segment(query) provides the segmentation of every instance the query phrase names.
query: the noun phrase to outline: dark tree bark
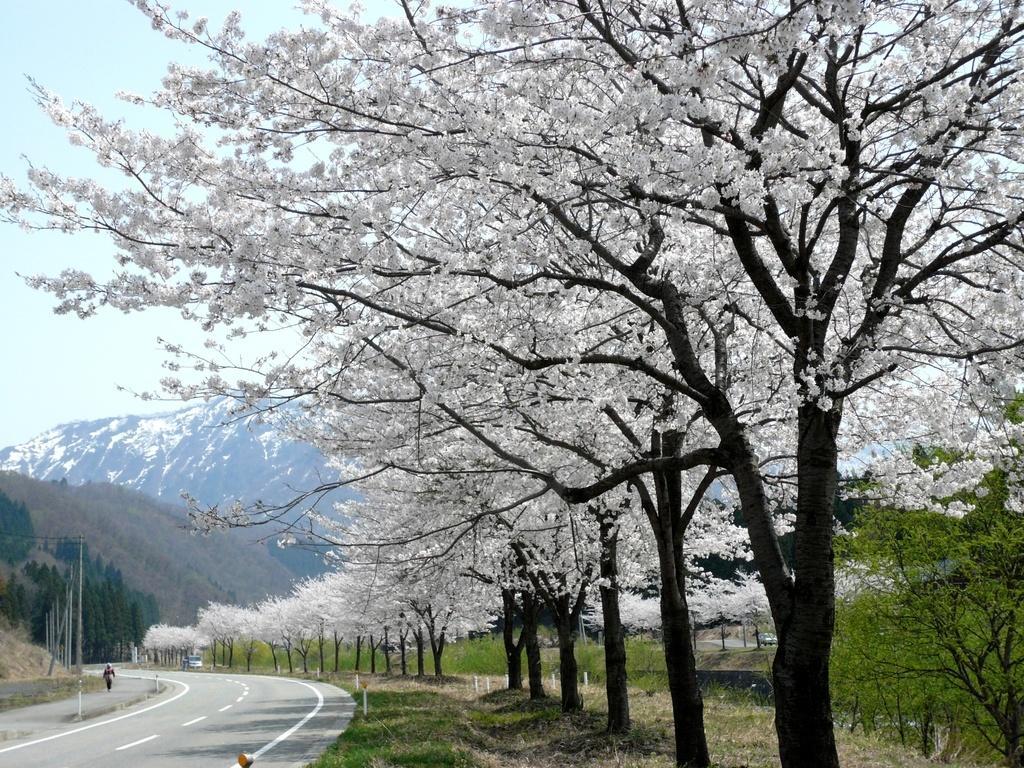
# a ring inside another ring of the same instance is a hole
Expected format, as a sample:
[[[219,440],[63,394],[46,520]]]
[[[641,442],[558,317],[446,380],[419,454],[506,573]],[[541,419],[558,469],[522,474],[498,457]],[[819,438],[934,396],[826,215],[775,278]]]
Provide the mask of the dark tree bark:
[[[660,471],[653,474],[654,496],[642,480],[633,483],[651,527],[657,547],[661,585],[660,600],[663,640],[670,697],[672,704],[676,765],[691,768],[705,768],[710,765],[710,755],[707,744],[703,716],[703,701],[696,673],[688,604],[686,598],[686,575],[683,545],[686,529],[715,476],[713,472],[708,472],[685,507],[682,500],[681,475],[679,471]],[[651,452],[652,456],[673,456],[679,453],[679,437],[671,432],[664,436],[656,432],[652,435]]]
[[[376,658],[379,641],[376,641],[373,634],[369,634],[369,644],[371,665],[370,672],[372,674],[376,674]]]
[[[578,667],[575,655],[575,643],[579,617],[584,604],[586,588],[581,587],[574,600],[572,596],[565,593],[545,599],[555,619],[559,650],[559,679],[561,690],[561,711],[567,713],[583,710],[583,700],[579,688]]]
[[[340,646],[343,638],[338,634],[337,630],[332,630],[333,642],[334,668],[334,673],[338,674],[340,670],[340,663],[339,659],[340,655]]]
[[[600,542],[601,540],[600,572],[605,584],[600,587],[600,591],[604,621],[604,638],[607,700],[608,706],[607,732],[620,734],[627,733],[631,728],[626,661],[625,636],[620,616],[617,559],[618,529],[617,516],[610,510],[602,510],[598,515]]]
[[[274,666],[275,672],[279,670],[278,660],[276,654],[276,643],[268,643],[268,645],[272,655],[272,661]]]
[[[773,664],[776,723],[782,764],[787,767],[816,765],[825,768],[838,768],[839,764],[834,735],[829,682],[829,660],[834,628],[834,559],[832,542],[838,454],[835,439],[839,418],[810,404],[801,406],[799,416],[801,438],[798,449],[798,495],[794,544],[795,578],[788,620],[779,627],[778,646]]]
[[[408,625],[400,631],[400,641],[399,645],[400,651],[400,666],[401,674],[403,677],[408,675],[407,662],[407,639],[409,631]]]
[[[430,631],[430,640],[433,664],[434,672],[435,677],[440,678],[443,676],[442,665],[442,659],[446,644],[446,639],[445,632],[441,631],[436,637],[433,631]]]
[[[539,606],[532,592],[524,590],[521,594],[523,624],[522,639],[526,650],[530,700],[537,700],[546,698],[543,683],[543,677],[542,660],[537,630]]]
[[[411,606],[422,622],[422,627],[426,630],[430,644],[433,659],[434,675],[439,678],[443,676],[442,667],[442,658],[446,643],[447,624],[451,615],[449,611],[442,619],[435,612],[432,603],[418,604],[412,601]]]
[[[389,644],[389,627],[384,627],[384,635],[381,647],[384,656],[385,664],[385,673],[390,676],[391,672],[391,654]]]
[[[521,630],[518,642],[515,637],[514,622],[516,610],[516,594],[514,590],[502,588],[503,610],[503,638],[506,660],[509,690],[522,690],[522,649],[524,632]]]
[[[425,675],[424,643],[423,632],[422,628],[418,628],[413,633],[416,644],[417,658],[417,677],[423,678]]]
[[[361,672],[361,664],[362,640],[362,635],[357,635],[356,642],[355,671],[357,673]]]
[[[513,543],[512,549],[518,560],[522,572],[528,579],[551,613],[555,623],[559,647],[559,669],[562,711],[566,713],[581,711],[583,707],[583,700],[579,690],[578,668],[575,656],[575,640],[580,616],[583,610],[587,586],[585,581],[572,596],[568,593],[565,575],[553,576],[532,565],[528,554],[523,544]]]

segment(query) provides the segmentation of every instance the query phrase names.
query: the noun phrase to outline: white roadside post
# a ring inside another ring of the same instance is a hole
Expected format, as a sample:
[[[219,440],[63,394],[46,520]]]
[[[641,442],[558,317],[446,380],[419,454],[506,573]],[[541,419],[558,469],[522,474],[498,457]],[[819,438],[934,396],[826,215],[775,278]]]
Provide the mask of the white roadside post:
[[[479,693],[479,680],[478,678],[475,674],[473,680],[474,691],[475,693]]]
[[[491,687],[490,680],[489,676],[485,678],[485,688],[487,693],[490,693]]]
[[[364,683],[363,690],[363,713],[365,717],[368,712],[368,702],[367,691],[367,687]]]
[[[159,693],[159,676],[157,673],[154,678],[155,687],[154,689],[156,693]]]
[[[583,675],[583,679],[584,687],[588,687],[589,683],[588,672],[584,671]]]
[[[357,689],[360,688],[360,677],[358,673],[356,673],[355,676],[355,685]]]
[[[79,678],[78,683],[78,720],[82,720],[82,692],[83,682],[82,678]]]

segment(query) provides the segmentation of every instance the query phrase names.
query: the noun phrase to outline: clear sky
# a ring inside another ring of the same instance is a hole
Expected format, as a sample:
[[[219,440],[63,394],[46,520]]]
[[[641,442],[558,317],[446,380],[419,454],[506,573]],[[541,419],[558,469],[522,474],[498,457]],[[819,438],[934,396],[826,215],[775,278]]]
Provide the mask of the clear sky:
[[[161,310],[129,315],[110,310],[87,320],[53,314],[53,297],[28,288],[17,274],[55,274],[68,266],[105,273],[113,248],[99,236],[26,233],[13,226],[0,224],[0,448],[21,442],[53,426],[70,421],[172,409],[175,404],[144,402],[118,386],[135,392],[156,390],[164,373],[158,336],[199,349],[201,334],[173,312]],[[69,102],[75,99],[92,103],[109,115],[124,115],[131,127],[154,128],[154,119],[115,100],[118,89],[148,94],[157,88],[168,61],[202,62],[201,54],[152,30],[147,20],[126,0],[0,0],[0,103],[4,108],[0,127],[0,172],[23,182],[27,160],[67,175],[96,175],[97,170],[84,150],[69,145],[62,130],[53,126],[34,103],[25,78],[28,74]],[[294,27],[306,19],[289,0],[181,0],[172,6],[189,10],[191,17],[207,16],[214,27],[233,9],[240,10],[247,33],[259,37],[282,27]],[[386,0],[364,2],[364,18],[396,11]]]

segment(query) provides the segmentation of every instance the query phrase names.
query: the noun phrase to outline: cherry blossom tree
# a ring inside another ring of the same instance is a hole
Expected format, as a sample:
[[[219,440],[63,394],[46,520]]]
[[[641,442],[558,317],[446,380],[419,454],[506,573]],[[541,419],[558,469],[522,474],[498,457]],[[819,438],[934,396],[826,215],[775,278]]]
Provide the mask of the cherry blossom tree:
[[[241,607],[229,604],[212,602],[198,611],[196,626],[199,632],[210,638],[212,645],[213,653],[212,658],[213,666],[216,667],[216,654],[217,644],[220,643],[222,651],[221,662],[229,668],[233,666],[233,654],[235,641],[239,634],[246,630],[245,622],[246,618]]]
[[[469,395],[494,391],[523,373],[562,399],[606,405],[618,416],[638,408],[650,418],[625,460],[596,477],[523,466],[537,488],[583,505],[620,483],[632,482],[653,522],[671,533],[659,561],[663,578],[672,574],[671,544],[703,477],[720,475],[735,494],[780,638],[772,672],[782,766],[837,766],[827,672],[834,614],[833,515],[840,456],[924,430],[979,381],[990,383],[988,398],[1005,397],[1021,341],[1022,85],[1020,73],[1021,8],[975,0],[953,3],[759,5],[721,0],[700,4],[504,1],[436,12],[408,10],[407,21],[364,24],[318,1],[306,4],[321,24],[248,44],[234,15],[220,31],[175,18],[160,4],[137,2],[165,35],[210,50],[211,70],[172,67],[151,104],[175,113],[183,128],[171,138],[136,132],[40,90],[40,101],[103,164],[123,171],[131,186],[115,190],[34,167],[27,192],[4,180],[0,193],[10,217],[26,225],[112,235],[123,269],[107,282],[74,270],[35,283],[54,292],[62,310],[90,314],[102,303],[127,310],[167,304],[213,328],[300,324],[310,357],[267,359],[241,388],[250,404],[267,395],[313,394],[318,408],[335,400],[414,404],[450,418],[500,451],[503,446],[464,418]],[[334,389],[341,370],[353,375],[372,352],[417,374],[417,389]],[[774,511],[795,508],[793,566],[781,555]],[[206,363],[208,378],[202,385],[168,383],[179,394],[237,388]],[[679,764],[707,765],[706,743],[676,740]],[[529,318],[552,318],[547,333]]]
[[[166,665],[175,665],[185,656],[207,646],[208,640],[196,627],[157,624],[148,628],[143,640],[143,647],[157,654],[157,664],[162,663]]]

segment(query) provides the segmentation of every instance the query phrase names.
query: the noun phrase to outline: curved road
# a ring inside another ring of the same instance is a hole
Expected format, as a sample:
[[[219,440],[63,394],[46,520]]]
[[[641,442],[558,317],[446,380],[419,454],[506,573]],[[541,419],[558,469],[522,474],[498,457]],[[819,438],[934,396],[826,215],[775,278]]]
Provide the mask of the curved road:
[[[0,713],[0,728],[32,733],[16,740],[0,741],[0,768],[230,768],[236,765],[240,751],[255,755],[257,768],[299,768],[315,758],[338,736],[352,716],[355,704],[348,694],[333,686],[313,681],[251,675],[179,672],[159,675],[161,683],[168,683],[167,691],[131,708],[76,723],[51,714],[44,718],[37,715],[29,728],[25,723],[32,711],[49,712],[41,707]],[[114,682],[149,687],[152,683],[125,679],[133,673],[126,673]],[[137,676],[152,679],[152,672],[141,672]]]

